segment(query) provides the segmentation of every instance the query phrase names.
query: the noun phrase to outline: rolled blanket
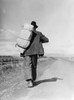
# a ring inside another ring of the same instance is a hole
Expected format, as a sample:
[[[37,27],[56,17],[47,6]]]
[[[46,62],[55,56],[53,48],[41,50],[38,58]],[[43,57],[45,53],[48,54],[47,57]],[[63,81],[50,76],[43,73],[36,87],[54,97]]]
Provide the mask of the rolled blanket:
[[[21,49],[25,49],[29,46],[30,42],[30,38],[32,33],[33,27],[33,26],[29,24],[25,24],[23,29],[22,29],[20,34],[19,35],[17,39],[16,45],[17,45],[16,47],[19,51],[20,47]]]

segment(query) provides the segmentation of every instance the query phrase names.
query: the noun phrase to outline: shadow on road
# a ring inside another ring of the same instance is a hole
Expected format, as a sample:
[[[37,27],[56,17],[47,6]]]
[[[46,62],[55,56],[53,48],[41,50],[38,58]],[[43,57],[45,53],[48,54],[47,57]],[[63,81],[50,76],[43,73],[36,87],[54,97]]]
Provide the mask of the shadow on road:
[[[47,79],[41,80],[34,82],[34,86],[36,86],[42,83],[49,82],[56,82],[58,80],[64,80],[61,78],[54,77],[50,79]]]

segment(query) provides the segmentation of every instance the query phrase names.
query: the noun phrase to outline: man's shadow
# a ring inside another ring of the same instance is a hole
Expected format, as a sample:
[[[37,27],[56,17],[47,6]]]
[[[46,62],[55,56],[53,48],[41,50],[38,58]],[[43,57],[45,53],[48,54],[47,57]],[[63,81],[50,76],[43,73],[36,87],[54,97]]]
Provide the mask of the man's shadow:
[[[58,80],[64,80],[61,78],[54,77],[50,79],[46,79],[37,81],[34,82],[34,86],[36,86],[42,83],[51,82],[56,82]]]

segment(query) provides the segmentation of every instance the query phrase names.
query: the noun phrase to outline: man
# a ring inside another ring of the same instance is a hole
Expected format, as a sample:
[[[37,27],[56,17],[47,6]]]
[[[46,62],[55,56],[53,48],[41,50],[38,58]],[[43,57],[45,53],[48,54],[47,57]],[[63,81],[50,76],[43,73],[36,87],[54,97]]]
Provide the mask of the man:
[[[23,57],[24,55],[24,59],[25,63],[24,61],[25,67],[24,65],[25,70],[24,68],[25,73],[25,77],[27,84],[28,82],[28,87],[33,87],[34,84],[33,84],[36,79],[37,75],[36,68],[37,70],[37,64],[38,56],[44,55],[44,49],[42,45],[42,43],[44,43],[49,42],[48,38],[44,36],[41,32],[37,31],[36,32],[36,28],[38,28],[38,26],[37,26],[35,21],[33,21],[32,20],[31,25],[35,26],[34,27],[31,38],[30,44],[28,48],[27,48],[25,52],[24,50]]]

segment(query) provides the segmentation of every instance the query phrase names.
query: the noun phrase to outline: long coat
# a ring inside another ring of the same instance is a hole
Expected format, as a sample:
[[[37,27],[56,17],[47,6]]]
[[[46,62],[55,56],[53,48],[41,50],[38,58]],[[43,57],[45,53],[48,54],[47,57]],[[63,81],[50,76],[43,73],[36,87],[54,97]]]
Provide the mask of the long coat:
[[[24,56],[35,55],[35,54],[40,55],[44,55],[44,49],[42,45],[42,43],[44,43],[49,42],[48,38],[41,33],[42,32],[37,31],[33,31],[32,34],[32,38],[30,42],[31,42],[29,46],[24,53]]]

